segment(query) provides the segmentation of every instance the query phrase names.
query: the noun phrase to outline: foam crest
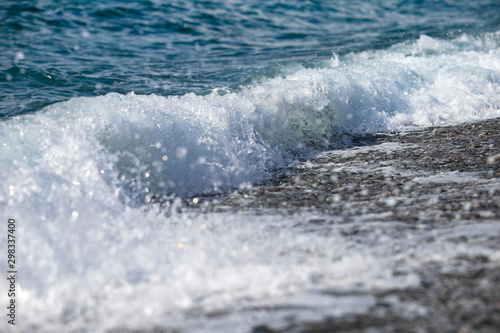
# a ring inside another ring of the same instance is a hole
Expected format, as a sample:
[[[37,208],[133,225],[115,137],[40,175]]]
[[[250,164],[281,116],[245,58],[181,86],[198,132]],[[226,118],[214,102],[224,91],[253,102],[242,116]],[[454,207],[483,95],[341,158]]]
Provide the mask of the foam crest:
[[[257,182],[266,178],[273,169],[284,166],[290,156],[306,151],[331,147],[342,132],[357,134],[404,130],[424,126],[455,124],[500,116],[500,59],[497,33],[477,38],[464,35],[457,39],[446,41],[423,36],[414,43],[399,44],[387,50],[373,51],[347,55],[340,62],[337,58],[333,67],[304,69],[282,78],[275,78],[258,85],[245,87],[239,92],[228,93],[218,88],[205,97],[189,94],[179,97],[110,94],[91,98],[76,98],[50,106],[37,114],[14,118],[2,123],[6,153],[3,157],[4,163],[16,161],[56,177],[65,177],[68,183],[97,184],[101,178],[132,205],[168,195],[192,196],[234,187],[244,182]]]

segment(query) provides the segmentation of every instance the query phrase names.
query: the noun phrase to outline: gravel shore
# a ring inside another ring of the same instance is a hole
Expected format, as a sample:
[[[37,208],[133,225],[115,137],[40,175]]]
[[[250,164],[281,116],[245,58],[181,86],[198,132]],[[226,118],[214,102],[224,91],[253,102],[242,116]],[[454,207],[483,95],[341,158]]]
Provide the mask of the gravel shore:
[[[476,231],[484,226],[497,228],[500,223],[500,118],[473,124],[432,128],[409,133],[371,136],[362,138],[342,138],[350,147],[323,153],[312,159],[286,170],[272,182],[248,189],[243,189],[219,199],[210,199],[209,211],[233,211],[290,216],[310,211],[319,217],[305,221],[303,225],[320,226],[324,228],[345,225],[344,236],[359,242],[365,242],[362,220],[401,224],[399,231],[403,236],[424,231],[430,240],[420,242],[420,247],[441,242],[440,236],[432,236],[437,232],[452,233],[465,225]],[[421,280],[418,287],[379,291],[375,290],[363,292],[375,298],[375,304],[366,313],[338,316],[333,315],[318,323],[290,319],[288,327],[274,328],[266,322],[254,326],[253,332],[489,332],[500,332],[500,233],[466,233],[445,239],[463,249],[478,244],[497,255],[457,254],[447,266],[430,262],[415,265],[414,270]],[[336,291],[324,291],[334,296]]]
[[[355,215],[390,211],[394,220],[444,223],[460,219],[500,218],[500,201],[498,183],[500,176],[500,118],[479,123],[437,128],[431,128],[406,134],[373,136],[346,140],[350,148],[327,152],[296,167],[287,169],[276,180],[253,189],[237,191],[216,202],[212,209],[216,211],[231,210],[265,210],[272,209],[288,214],[303,210],[319,211],[340,217],[344,221]]]

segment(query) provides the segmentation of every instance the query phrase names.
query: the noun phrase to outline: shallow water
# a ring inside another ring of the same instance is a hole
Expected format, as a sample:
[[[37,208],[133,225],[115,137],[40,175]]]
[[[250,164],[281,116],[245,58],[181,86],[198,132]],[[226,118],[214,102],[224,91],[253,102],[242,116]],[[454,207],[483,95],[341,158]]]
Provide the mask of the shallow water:
[[[204,213],[184,207],[186,201],[196,204],[201,197],[250,187],[276,177],[276,172],[319,152],[345,146],[344,138],[364,134],[406,131],[422,127],[472,122],[500,116],[500,59],[499,4],[495,1],[421,3],[417,1],[293,2],[228,1],[221,4],[208,1],[67,2],[41,1],[33,3],[6,1],[0,7],[0,116],[0,204],[4,221],[13,216],[17,222],[19,269],[19,326],[21,331],[103,331],[127,327],[147,330],[156,327],[205,332],[248,331],[267,320],[273,325],[284,325],[288,316],[307,321],[367,310],[374,296],[330,297],[322,291],[349,292],[359,288],[370,291],[419,285],[418,268],[432,258],[445,265],[456,256],[455,238],[437,230],[435,240],[416,243],[434,232],[410,233],[397,223],[379,226],[387,216],[357,216],[353,224],[312,227],[301,222],[316,219],[315,211],[290,216],[254,210],[231,213]],[[476,230],[478,239],[498,234],[497,224],[462,221],[464,226],[449,232],[458,238]],[[480,254],[498,262],[498,253],[478,242],[459,249],[466,254]],[[414,182],[472,181],[468,175],[443,174]],[[342,229],[364,229],[363,236],[345,237]],[[269,304],[284,311],[261,314]],[[7,233],[3,229],[0,243],[7,244]],[[3,320],[0,326],[10,328]]]

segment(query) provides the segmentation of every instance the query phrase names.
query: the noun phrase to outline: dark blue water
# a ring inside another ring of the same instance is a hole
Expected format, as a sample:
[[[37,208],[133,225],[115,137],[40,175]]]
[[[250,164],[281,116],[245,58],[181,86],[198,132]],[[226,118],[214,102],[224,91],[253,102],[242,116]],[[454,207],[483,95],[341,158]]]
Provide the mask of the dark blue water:
[[[78,96],[92,96],[112,92],[127,93],[131,91],[142,94],[181,95],[190,92],[205,94],[215,88],[226,87],[233,89],[267,78],[285,74],[295,69],[294,65],[315,67],[318,61],[331,56],[332,52],[342,55],[351,52],[384,48],[399,42],[415,39],[424,34],[434,37],[449,38],[465,33],[476,34],[497,30],[500,24],[500,2],[493,0],[471,1],[359,1],[199,1],[3,1],[0,5],[0,116],[33,112],[48,104]]]

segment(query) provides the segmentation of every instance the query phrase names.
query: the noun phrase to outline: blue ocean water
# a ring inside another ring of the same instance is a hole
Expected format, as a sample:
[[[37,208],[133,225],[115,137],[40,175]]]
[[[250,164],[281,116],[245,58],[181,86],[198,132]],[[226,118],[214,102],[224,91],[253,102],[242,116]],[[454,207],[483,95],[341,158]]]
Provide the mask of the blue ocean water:
[[[383,49],[400,42],[417,39],[422,34],[435,38],[449,39],[467,33],[474,35],[497,31],[499,23],[499,5],[497,1],[302,1],[244,1],[89,1],[2,1],[0,8],[1,27],[0,32],[2,98],[0,102],[0,116],[35,112],[43,106],[74,97],[102,95],[110,92],[127,93],[134,90],[137,94],[181,95],[191,92],[206,94],[215,88],[225,87],[234,89],[296,70],[299,66],[314,67],[334,52],[339,55],[369,50]]]
[[[254,185],[273,176],[275,171],[308,154],[337,147],[343,134],[354,135],[471,122],[500,116],[500,2],[493,0],[459,1],[278,1],[239,0],[218,1],[69,1],[43,0],[0,2],[0,211],[18,220],[23,278],[19,283],[24,332],[78,331],[99,332],[127,327],[146,330],[154,327],[193,332],[234,332],[235,326],[252,329],[231,315],[209,319],[210,314],[255,307],[270,295],[306,294],[314,285],[312,275],[338,275],[338,279],[324,284],[353,285],[364,266],[374,285],[411,285],[413,279],[387,278],[383,256],[359,258],[345,239],[337,238],[333,247],[312,246],[320,258],[327,258],[336,250],[356,259],[353,272],[345,266],[335,266],[341,273],[329,271],[329,264],[318,259],[306,267],[295,255],[295,239],[316,245],[326,241],[321,234],[305,234],[289,226],[294,222],[278,216],[243,216],[238,214],[166,215],[167,210],[156,202],[182,203],[173,197],[196,201],[198,196]],[[309,295],[297,303],[333,304]],[[352,307],[366,306],[366,300],[359,299]],[[301,272],[291,275],[290,270],[299,267]]]

